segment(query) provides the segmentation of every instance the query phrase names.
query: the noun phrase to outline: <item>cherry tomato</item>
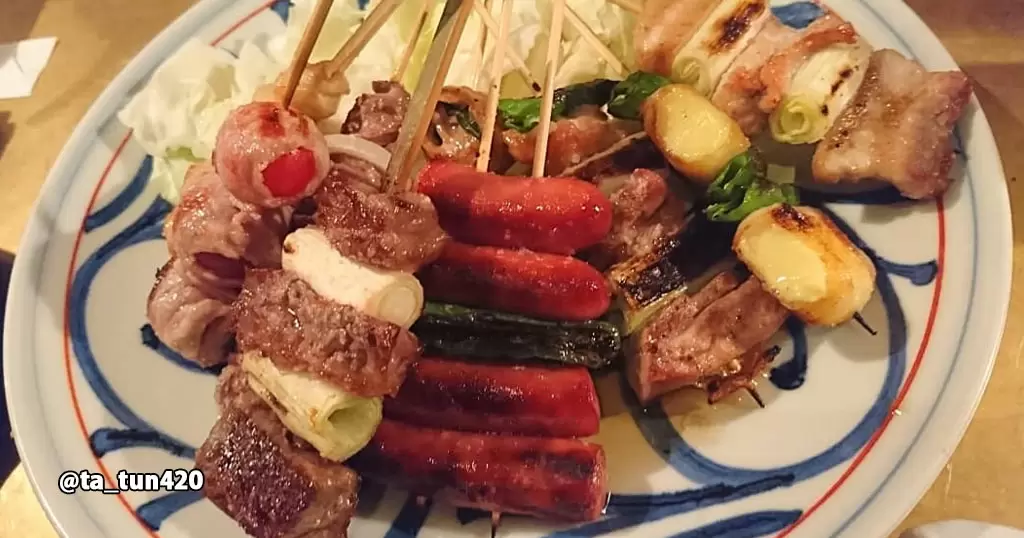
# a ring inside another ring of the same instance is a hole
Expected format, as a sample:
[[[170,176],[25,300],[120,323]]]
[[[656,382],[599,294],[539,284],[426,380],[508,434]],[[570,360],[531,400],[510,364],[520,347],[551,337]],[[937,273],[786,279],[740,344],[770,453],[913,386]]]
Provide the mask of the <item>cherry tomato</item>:
[[[264,167],[262,173],[265,185],[272,194],[277,197],[289,197],[302,193],[316,175],[316,160],[313,152],[305,148],[297,148],[277,158]]]

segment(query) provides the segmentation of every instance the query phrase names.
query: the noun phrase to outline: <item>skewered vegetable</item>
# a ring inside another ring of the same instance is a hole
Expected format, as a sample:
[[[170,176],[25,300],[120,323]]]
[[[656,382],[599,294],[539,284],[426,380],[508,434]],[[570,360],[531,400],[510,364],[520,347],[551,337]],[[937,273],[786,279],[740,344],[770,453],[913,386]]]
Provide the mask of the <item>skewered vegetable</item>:
[[[780,142],[794,144],[814,143],[822,139],[835,120],[856,93],[863,79],[871,53],[871,48],[861,40],[854,44],[837,44],[815,53],[796,70],[785,96],[779,105],[770,116],[769,123],[773,137]]]
[[[256,352],[250,352],[243,355],[241,362],[242,369],[249,375],[250,387],[271,407],[288,429],[315,447],[325,459],[343,462],[367,445],[383,417],[382,398],[364,398],[352,395],[309,374],[297,372],[282,372],[267,358]]]
[[[690,85],[702,95],[709,96],[714,91],[725,72],[739,55],[750,43],[771,16],[767,0],[724,0],[719,4],[682,49],[678,52],[672,65],[672,77],[674,81]]]
[[[766,179],[766,170],[761,160],[748,151],[733,158],[708,188],[706,194],[708,203],[704,211],[709,220],[720,222],[739,222],[757,209],[778,203],[799,204],[798,190],[792,185],[775,183]]]
[[[710,183],[735,156],[744,152],[750,147],[750,143],[736,122],[690,86],[673,83],[658,90],[643,104],[643,117],[645,130],[675,169],[694,181],[704,184]]]
[[[607,110],[613,116],[624,119],[637,120],[641,119],[641,113],[644,101],[661,87],[671,84],[671,80],[660,75],[638,71],[630,74],[626,79],[616,84],[612,91]]]
[[[736,264],[730,255],[731,240],[735,231],[735,225],[728,223],[718,223],[707,220],[702,214],[692,216],[684,229],[659,249],[649,253],[613,266],[608,273],[608,278],[623,313],[627,335],[633,333],[673,298],[701,287],[705,277],[712,276],[727,266]]]
[[[422,309],[424,293],[419,281],[410,273],[378,269],[347,258],[334,249],[328,238],[319,229],[306,227],[295,231],[285,238],[283,248],[282,267],[297,274],[319,294],[334,301],[351,306],[370,316],[407,328],[412,325]]]
[[[605,105],[609,100],[617,81],[602,79],[598,79],[590,82],[574,84],[555,90],[554,94],[551,119],[557,119],[571,114],[580,107],[590,105],[599,107]],[[541,99],[537,97],[517,99],[500,99],[498,108],[504,127],[523,133],[529,132],[539,123],[541,110]]]
[[[733,240],[733,248],[737,255],[779,301],[808,324],[834,326],[849,320],[870,300],[874,289],[875,269],[869,257],[851,242],[824,213],[812,207],[777,204],[756,211],[742,221]]]
[[[479,125],[473,117],[469,109],[468,105],[460,105],[448,103],[441,103],[447,113],[455,117],[460,126],[473,136],[479,139],[482,135],[481,130]]]
[[[439,303],[427,303],[423,314],[412,328],[428,354],[468,358],[514,360],[512,361],[538,359],[570,365],[583,365],[593,369],[604,368],[618,358],[621,348],[621,333],[616,325],[607,321],[565,322],[549,322],[516,315]]]

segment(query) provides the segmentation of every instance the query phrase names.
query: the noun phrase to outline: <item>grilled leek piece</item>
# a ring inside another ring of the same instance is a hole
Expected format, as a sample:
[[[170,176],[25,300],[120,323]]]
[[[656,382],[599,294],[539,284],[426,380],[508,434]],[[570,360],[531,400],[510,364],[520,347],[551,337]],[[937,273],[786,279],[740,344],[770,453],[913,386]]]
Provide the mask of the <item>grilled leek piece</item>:
[[[806,323],[814,325],[834,326],[850,320],[870,299],[874,291],[876,270],[869,257],[846,237],[823,212],[812,207],[778,204],[755,211],[741,222],[731,245],[737,256],[780,302]]]
[[[335,461],[344,461],[366,446],[382,419],[382,398],[365,398],[352,395],[309,374],[296,372],[283,372],[276,367],[271,360],[256,352],[248,352],[241,357],[241,367],[247,374],[251,387],[274,411],[288,429],[315,447],[324,458]]]
[[[297,274],[319,294],[334,301],[351,306],[370,316],[407,328],[411,326],[421,312],[424,300],[424,294],[421,284],[413,275],[405,272],[381,270],[344,257],[334,249],[327,237],[319,229],[309,227],[296,230],[284,239],[282,259],[282,267]]]
[[[677,54],[672,66],[672,77],[674,81],[690,85],[702,95],[709,96],[715,89],[726,71],[751,42],[771,16],[771,12],[768,0],[723,0],[702,23],[699,29]]]

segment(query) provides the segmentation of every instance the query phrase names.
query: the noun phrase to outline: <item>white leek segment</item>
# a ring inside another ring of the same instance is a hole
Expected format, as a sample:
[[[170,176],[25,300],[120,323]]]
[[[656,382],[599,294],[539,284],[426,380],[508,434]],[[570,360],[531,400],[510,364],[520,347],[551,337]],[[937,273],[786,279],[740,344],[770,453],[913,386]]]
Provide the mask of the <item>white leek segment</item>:
[[[243,355],[241,361],[242,369],[247,373],[250,386],[274,411],[289,430],[315,447],[325,459],[343,462],[367,445],[382,420],[382,398],[364,398],[352,395],[309,374],[296,372],[283,372],[276,367],[271,360],[256,352],[250,352]]]
[[[772,15],[768,0],[723,0],[701,25],[692,38],[679,50],[673,63],[671,78],[676,82],[689,84],[706,96],[711,94],[727,70],[752,41]]]
[[[854,96],[861,85],[871,53],[870,47],[860,39],[856,44],[835,44],[812,55],[796,69],[787,92],[779,105],[770,116],[770,127],[774,138],[782,143],[799,144],[814,143],[822,139],[835,120]]]
[[[395,324],[408,329],[421,313],[424,300],[423,290],[418,280],[409,273],[378,269],[347,258],[335,250],[326,236],[319,229],[308,227],[293,232],[284,239],[282,262],[283,268],[296,274],[320,295],[336,302],[351,306],[369,316]]]

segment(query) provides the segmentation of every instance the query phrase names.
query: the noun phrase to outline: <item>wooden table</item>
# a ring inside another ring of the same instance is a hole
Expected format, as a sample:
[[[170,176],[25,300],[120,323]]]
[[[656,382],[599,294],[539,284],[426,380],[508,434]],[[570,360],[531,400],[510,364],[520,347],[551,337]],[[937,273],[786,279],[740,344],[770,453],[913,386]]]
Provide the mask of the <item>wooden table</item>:
[[[15,251],[29,211],[47,172],[66,139],[95,97],[145,43],[189,6],[191,0],[49,0],[1,0],[0,43],[30,37],[57,36],[60,42],[32,97],[20,100],[0,101],[0,140],[8,140],[0,155],[0,249]],[[940,477],[901,528],[941,519],[964,518],[984,520],[1024,528],[1024,363],[1024,291],[1015,278],[1006,333],[992,380],[968,433]],[[938,35],[973,81],[1001,148],[1013,206],[1024,202],[1024,163],[1024,49],[1021,45],[1021,30],[1024,26],[1024,2],[1017,0],[908,0]],[[0,488],[0,538],[49,538],[55,535],[19,466]],[[1022,267],[1024,247],[1015,244],[1015,277]],[[1024,217],[1014,215],[1015,236],[1024,224]]]

